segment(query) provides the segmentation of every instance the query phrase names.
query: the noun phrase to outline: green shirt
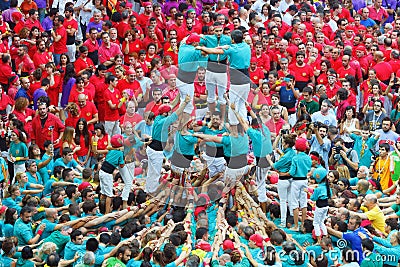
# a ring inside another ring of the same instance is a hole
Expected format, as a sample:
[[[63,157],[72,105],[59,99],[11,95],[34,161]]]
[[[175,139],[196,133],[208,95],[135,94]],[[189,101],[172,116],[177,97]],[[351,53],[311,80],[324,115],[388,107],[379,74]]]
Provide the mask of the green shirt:
[[[360,267],[383,267],[383,263],[382,256],[375,253],[372,253],[365,257],[361,263]]]
[[[393,183],[394,183],[399,179],[400,171],[400,155],[399,155],[394,151],[393,150],[392,154],[394,162],[394,172],[392,176]]]
[[[220,46],[227,45],[231,45],[231,40],[228,36],[224,35],[221,36],[219,40],[218,39],[216,35],[206,35],[201,38],[200,43],[202,45],[209,48],[214,48]],[[208,56],[210,60],[215,61],[222,60],[226,59],[226,55],[219,55],[211,54]]]
[[[114,257],[110,257],[112,258],[107,259],[106,267],[126,267],[126,266],[123,262],[116,258]]]
[[[203,62],[206,60],[206,57],[203,57],[200,50],[196,50],[194,46],[193,45],[181,44],[179,48],[178,58],[178,62],[179,68],[180,69],[186,72],[197,72],[197,70],[199,66],[203,66],[205,64],[200,64],[202,60]]]
[[[10,146],[9,153],[14,157],[28,157],[28,149],[25,143],[23,142],[16,143],[12,141],[10,144]],[[20,165],[25,164],[25,160],[20,160],[18,161],[17,161],[13,164]]]
[[[306,100],[301,100],[300,103],[303,103],[306,107],[307,112],[311,115],[314,113],[319,111],[319,104],[314,100],[313,100],[309,102],[304,101]]]
[[[293,157],[291,166],[289,171],[290,175],[294,178],[302,178],[307,177],[308,172],[312,169],[311,168],[312,163],[311,159],[308,155],[303,152],[299,152],[295,157]]]
[[[246,43],[243,42],[238,44],[233,44],[226,50],[224,50],[224,54],[228,55],[229,56],[230,68],[237,69],[248,69],[250,65],[251,51],[250,46]]]

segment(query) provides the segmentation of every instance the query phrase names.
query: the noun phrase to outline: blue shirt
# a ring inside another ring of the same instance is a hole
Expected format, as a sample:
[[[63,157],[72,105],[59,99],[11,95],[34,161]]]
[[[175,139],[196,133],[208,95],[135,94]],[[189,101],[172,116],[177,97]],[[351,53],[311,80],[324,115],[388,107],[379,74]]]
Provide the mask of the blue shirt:
[[[376,22],[370,18],[365,19],[367,20],[362,20],[361,19],[360,24],[366,27],[372,27],[377,24],[376,23]]]
[[[176,131],[175,137],[174,150],[183,155],[189,155],[194,156],[195,154],[195,150],[194,145],[198,142],[198,138],[193,136],[190,134],[186,135],[182,135],[180,131]]]
[[[310,198],[312,201],[323,200],[328,199],[328,197],[326,185],[325,183],[320,183],[316,189],[315,187],[313,194]],[[332,192],[330,192],[330,196],[332,196]]]
[[[206,46],[204,47],[214,48],[220,46],[227,45],[231,45],[231,40],[228,36],[224,35],[221,35],[219,41],[216,35],[205,35],[201,38],[200,43],[200,44]],[[220,55],[213,54],[209,54],[208,56],[210,60],[215,61],[221,61],[226,59],[228,57],[224,54]]]
[[[343,233],[343,239],[344,239],[349,242],[350,242],[351,248],[352,250],[356,250],[360,256],[361,257],[357,260],[360,264],[363,259],[363,253],[361,245],[362,238],[357,234],[360,232],[366,235],[367,234],[364,228],[363,227],[359,227],[359,228],[351,232]]]
[[[215,130],[210,128],[207,126],[203,126],[199,131],[199,132],[203,132],[204,134],[211,135],[221,135],[226,132],[227,132],[227,130],[224,126],[220,131],[219,129]],[[210,142],[206,142],[206,145],[214,147],[222,147],[223,145],[219,143]]]
[[[224,150],[224,155],[228,157],[236,157],[238,156],[247,154],[249,149],[249,145],[248,138],[247,134],[241,135],[239,133],[237,137],[229,136],[223,136],[222,138],[222,142]]]
[[[248,69],[250,66],[251,50],[250,46],[246,43],[243,42],[238,44],[233,44],[226,50],[224,50],[224,54],[229,56],[230,68],[237,69]]]
[[[292,158],[294,158],[296,155],[295,149],[294,151],[293,148],[288,148],[283,151],[284,155],[276,162],[274,163],[273,167],[274,169],[279,171],[280,172],[289,172],[291,166]]]
[[[54,167],[58,166],[62,166],[66,168],[71,168],[73,169],[77,167],[78,165],[78,163],[74,160],[76,159],[72,159],[70,162],[66,163],[63,160],[63,158],[58,158],[54,163]]]
[[[124,159],[123,151],[117,150],[110,150],[107,154],[105,160],[106,161],[115,167],[117,167],[121,164],[125,164]]]
[[[373,137],[368,138],[365,142],[362,138],[362,136],[352,133],[351,135],[350,133],[350,138],[354,140],[354,144],[353,148],[357,153],[359,157],[359,166],[365,166],[369,167],[371,164],[371,158],[372,154],[370,150],[370,149],[374,149],[375,146],[377,142],[377,139]],[[364,147],[363,155],[361,155],[361,151],[363,150],[363,145]]]
[[[28,245],[28,241],[32,239],[33,238],[33,234],[32,227],[31,223],[25,223],[20,219],[22,218],[18,218],[15,223],[14,228],[14,237],[15,235],[18,239],[18,245],[20,246],[24,246]]]
[[[293,157],[291,166],[289,172],[290,175],[294,178],[302,178],[306,177],[308,173],[311,169],[312,163],[311,159],[308,155],[303,152],[299,152],[295,157]]]
[[[203,57],[200,50],[196,50],[194,46],[193,45],[181,44],[179,48],[178,59],[178,61],[179,69],[184,71],[187,72],[197,72],[198,67],[202,65],[200,62],[205,60],[206,58],[207,57]]]
[[[254,156],[259,157],[264,157],[272,152],[271,134],[268,128],[263,124],[262,126],[262,130],[260,129],[256,129],[250,128],[246,131],[252,141],[253,146]]]
[[[168,138],[168,127],[178,119],[178,117],[176,113],[175,112],[170,115],[166,117],[161,115],[158,115],[155,119],[153,125],[152,134],[152,138],[159,141],[163,142],[167,142]]]

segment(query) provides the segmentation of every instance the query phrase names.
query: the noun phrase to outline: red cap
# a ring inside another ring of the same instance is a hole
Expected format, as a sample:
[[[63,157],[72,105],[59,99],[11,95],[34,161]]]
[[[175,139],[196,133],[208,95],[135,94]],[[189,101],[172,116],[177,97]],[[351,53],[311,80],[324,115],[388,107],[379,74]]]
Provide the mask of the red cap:
[[[295,147],[297,151],[302,151],[302,152],[306,151],[308,147],[308,143],[307,139],[303,138],[298,138],[295,143]]]
[[[367,29],[364,25],[360,25],[359,27],[358,25],[358,30],[367,30]]]
[[[257,58],[255,57],[251,57],[250,63],[257,63]]]
[[[367,220],[364,220],[362,221],[360,226],[363,227],[367,227],[365,226],[371,225],[371,221]]]
[[[12,12],[12,17],[15,21],[16,20],[20,21],[22,19],[23,15],[19,12],[14,12],[13,14]]]
[[[360,45],[356,47],[356,51],[363,51],[365,54],[366,50],[365,46],[361,45]]]
[[[292,39],[301,39],[300,35],[296,33],[295,32],[292,36]]]
[[[211,246],[208,242],[201,240],[200,242],[196,244],[196,249],[200,249],[204,251],[209,252],[211,251]]]
[[[129,69],[126,73],[128,74],[126,75],[135,74],[136,74],[135,70]]]
[[[111,142],[112,147],[116,148],[121,147],[123,146],[124,140],[123,136],[119,134],[112,136],[111,140],[110,144]]]
[[[132,8],[133,6],[133,4],[129,2],[126,2],[126,8]]]
[[[224,251],[229,250],[233,250],[235,249],[234,244],[231,240],[228,239],[224,241],[222,247],[223,245],[223,249]]]
[[[396,142],[400,142],[400,137],[398,137],[396,141]]]
[[[110,230],[106,227],[101,227],[99,230],[100,233],[104,232],[108,232]]]
[[[263,248],[263,237],[261,235],[257,234],[254,234],[250,236],[249,240],[254,242],[257,247]]]
[[[194,215],[197,220],[198,215],[202,212],[207,210],[206,209],[204,206],[199,206],[201,207],[196,207],[194,211]]]
[[[80,192],[87,188],[88,187],[89,187],[92,185],[88,182],[82,182],[78,187],[78,189]]]
[[[347,31],[354,31],[354,29],[351,25],[347,25],[345,29]]]
[[[4,214],[6,212],[7,208],[7,206],[2,206],[0,209],[0,215]]]
[[[158,110],[158,114],[160,115],[164,113],[170,112],[171,110],[171,109],[170,105],[166,104],[163,104],[159,106]]]
[[[143,7],[151,6],[152,4],[149,2],[144,2],[142,3]]]
[[[198,34],[194,33],[193,33],[191,34],[190,34],[186,41],[186,44],[190,44],[189,45],[196,42],[200,42],[200,36]]]

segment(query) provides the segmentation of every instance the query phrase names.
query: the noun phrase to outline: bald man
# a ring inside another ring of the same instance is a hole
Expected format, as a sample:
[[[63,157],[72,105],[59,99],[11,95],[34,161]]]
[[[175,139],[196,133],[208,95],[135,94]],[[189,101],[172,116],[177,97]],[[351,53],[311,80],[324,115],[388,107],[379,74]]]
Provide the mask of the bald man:
[[[79,94],[78,97],[78,104],[80,108],[80,118],[84,118],[87,121],[88,125],[88,130],[93,132],[94,128],[94,124],[99,121],[98,120],[98,111],[96,107],[93,102],[87,100],[87,96],[84,94]]]
[[[380,51],[376,51],[374,54],[374,60],[377,64],[372,68],[376,71],[376,75],[379,80],[387,85],[388,85],[390,80],[394,78],[394,74],[393,70],[391,66],[388,62],[385,62],[384,54]]]

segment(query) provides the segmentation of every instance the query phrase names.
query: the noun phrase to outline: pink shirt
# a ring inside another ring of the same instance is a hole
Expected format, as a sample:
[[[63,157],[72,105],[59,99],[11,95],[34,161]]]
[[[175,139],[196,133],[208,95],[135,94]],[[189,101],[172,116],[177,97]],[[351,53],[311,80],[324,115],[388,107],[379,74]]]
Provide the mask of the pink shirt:
[[[122,55],[119,45],[118,45],[114,43],[110,43],[110,47],[108,49],[103,43],[100,47],[98,52],[99,56],[99,60],[102,64],[107,61],[112,57],[114,57],[118,54]]]
[[[378,10],[377,11],[373,5],[367,7],[370,13],[369,14],[369,18],[374,19],[372,20],[377,20],[381,21],[383,18],[387,18],[388,16],[388,14],[386,10],[382,7]]]
[[[274,134],[278,135],[283,126],[284,124],[285,126],[286,122],[284,119],[280,118],[278,122],[274,122],[274,121],[272,118],[265,122],[265,124],[270,131],[272,133],[276,133]]]

